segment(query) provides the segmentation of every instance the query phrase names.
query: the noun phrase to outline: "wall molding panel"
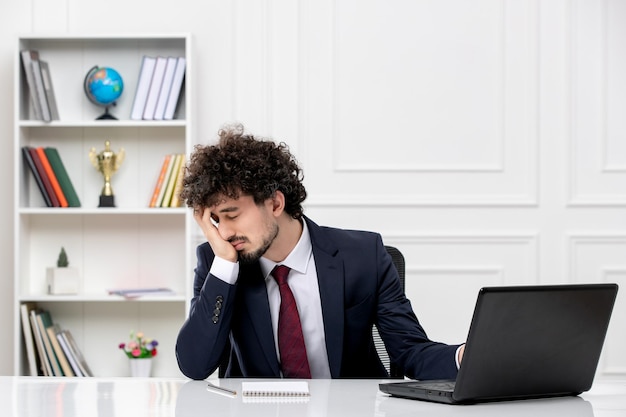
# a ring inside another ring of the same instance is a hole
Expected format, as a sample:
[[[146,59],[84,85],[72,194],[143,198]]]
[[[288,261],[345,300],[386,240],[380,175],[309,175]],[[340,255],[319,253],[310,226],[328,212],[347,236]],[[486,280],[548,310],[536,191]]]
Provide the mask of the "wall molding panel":
[[[502,232],[498,234],[476,233],[455,234],[438,233],[403,235],[384,234],[383,238],[386,244],[398,247],[405,255],[407,271],[442,270],[466,270],[476,271],[497,269],[504,280],[501,284],[539,284],[538,266],[539,262],[539,238],[538,234],[528,233],[523,234]]]
[[[538,11],[536,2],[501,1],[486,12],[461,1],[455,2],[453,21],[462,21],[469,12],[474,22],[440,28],[427,22],[435,16],[450,18],[450,8],[435,2],[403,3],[398,5],[419,13],[405,14],[419,21],[403,25],[404,14],[382,2],[352,2],[321,2],[307,8],[318,22],[315,33],[307,35],[303,51],[306,63],[315,63],[305,72],[306,108],[324,107],[331,110],[330,117],[307,127],[305,135],[310,138],[303,160],[310,182],[309,205],[362,206],[525,206],[536,206],[538,199],[538,49]],[[392,29],[379,23],[389,12],[399,19]],[[412,40],[395,45],[385,41],[388,37]],[[439,38],[437,47],[428,39]],[[462,61],[466,71],[457,71]]]
[[[626,205],[626,123],[623,114],[626,109],[626,56],[622,53],[626,45],[626,30],[623,23],[626,18],[626,7],[622,2],[614,0],[591,1],[579,0],[571,2],[569,17],[569,81],[571,94],[569,122],[570,132],[568,206],[595,206],[622,207]]]

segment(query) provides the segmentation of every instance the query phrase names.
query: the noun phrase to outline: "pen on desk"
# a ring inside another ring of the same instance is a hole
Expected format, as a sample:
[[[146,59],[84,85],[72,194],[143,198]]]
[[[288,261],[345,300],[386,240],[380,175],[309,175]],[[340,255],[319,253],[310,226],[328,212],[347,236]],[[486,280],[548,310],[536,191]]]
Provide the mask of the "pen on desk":
[[[208,391],[224,395],[231,397],[235,397],[237,393],[235,390],[232,390],[215,385],[210,382],[208,382],[207,389]]]

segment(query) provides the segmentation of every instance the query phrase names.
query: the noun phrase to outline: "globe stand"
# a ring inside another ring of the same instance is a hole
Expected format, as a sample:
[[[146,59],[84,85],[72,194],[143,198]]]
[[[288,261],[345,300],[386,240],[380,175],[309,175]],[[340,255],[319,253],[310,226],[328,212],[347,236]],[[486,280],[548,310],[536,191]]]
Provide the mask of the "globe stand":
[[[109,113],[109,110],[110,106],[106,106],[105,109],[105,113],[100,116],[95,119],[97,120],[118,120],[118,119]],[[112,104],[115,105],[115,103]]]

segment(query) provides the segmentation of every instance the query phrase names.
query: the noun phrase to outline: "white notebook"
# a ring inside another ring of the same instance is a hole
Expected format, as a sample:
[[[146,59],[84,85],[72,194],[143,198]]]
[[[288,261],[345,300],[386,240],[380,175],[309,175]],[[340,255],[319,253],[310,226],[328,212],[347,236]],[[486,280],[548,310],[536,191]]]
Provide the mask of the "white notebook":
[[[259,382],[247,381],[242,382],[242,395],[245,397],[306,397],[310,396],[308,382],[306,381],[263,381]]]

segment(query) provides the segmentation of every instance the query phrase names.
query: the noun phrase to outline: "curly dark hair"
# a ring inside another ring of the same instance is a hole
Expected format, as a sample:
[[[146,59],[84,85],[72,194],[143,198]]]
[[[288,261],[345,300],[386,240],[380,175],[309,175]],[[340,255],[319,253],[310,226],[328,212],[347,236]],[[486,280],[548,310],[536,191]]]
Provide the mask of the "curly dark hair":
[[[196,145],[194,150],[186,167],[180,198],[189,207],[210,207],[218,203],[224,197],[236,199],[243,195],[251,195],[256,204],[261,204],[273,195],[278,189],[285,195],[285,212],[297,220],[303,216],[302,203],[308,195],[302,183],[303,173],[296,160],[285,143],[279,143],[245,134],[243,126],[238,124],[222,128],[219,132],[219,142],[215,145]]]

